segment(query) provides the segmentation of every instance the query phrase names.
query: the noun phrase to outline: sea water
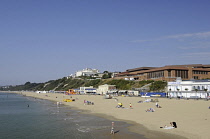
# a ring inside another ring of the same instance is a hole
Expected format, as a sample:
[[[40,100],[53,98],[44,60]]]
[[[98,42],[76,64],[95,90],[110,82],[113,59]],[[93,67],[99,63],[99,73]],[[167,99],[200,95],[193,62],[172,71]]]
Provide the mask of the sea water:
[[[143,139],[143,136],[128,131],[127,127],[130,126],[124,122],[114,121],[116,128],[115,127],[116,135],[110,135],[111,127],[111,121],[106,119],[91,115],[86,114],[82,114],[80,110],[73,110],[69,107],[63,105],[58,107],[54,102],[46,100],[38,99],[30,97],[25,97],[21,95],[17,94],[7,93],[0,93],[0,139],[26,139],[30,138],[35,139],[124,139],[128,138],[133,139]]]

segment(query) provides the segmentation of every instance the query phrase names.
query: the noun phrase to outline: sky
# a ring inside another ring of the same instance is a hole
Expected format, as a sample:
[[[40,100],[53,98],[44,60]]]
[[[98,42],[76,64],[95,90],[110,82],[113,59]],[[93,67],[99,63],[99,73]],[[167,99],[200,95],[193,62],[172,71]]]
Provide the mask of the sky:
[[[167,65],[196,64],[210,64],[210,0],[104,0],[0,0],[0,85],[18,85],[27,82],[32,82],[39,83],[57,79],[73,74],[77,71],[87,68],[91,68],[98,69],[100,72],[107,71],[113,72],[118,71],[122,72],[128,69],[143,67],[161,67]]]

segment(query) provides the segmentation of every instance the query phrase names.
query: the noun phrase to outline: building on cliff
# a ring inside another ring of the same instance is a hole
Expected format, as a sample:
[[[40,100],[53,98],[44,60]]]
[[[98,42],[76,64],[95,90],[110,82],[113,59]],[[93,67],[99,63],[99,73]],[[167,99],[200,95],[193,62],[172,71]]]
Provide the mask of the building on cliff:
[[[177,77],[181,77],[184,80],[188,80],[193,79],[197,80],[206,79],[210,79],[210,65],[194,64],[192,64],[188,65],[167,65],[163,67],[142,67],[131,69],[129,69],[114,76],[115,79],[136,80],[156,80],[171,81],[175,81]]]

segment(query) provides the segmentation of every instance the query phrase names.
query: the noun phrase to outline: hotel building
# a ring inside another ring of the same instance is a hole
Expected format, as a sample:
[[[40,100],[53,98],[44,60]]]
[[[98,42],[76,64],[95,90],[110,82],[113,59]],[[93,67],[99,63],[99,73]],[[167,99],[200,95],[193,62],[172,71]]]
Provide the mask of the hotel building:
[[[193,79],[197,80],[206,79],[210,79],[210,65],[194,64],[190,64],[192,65],[167,65],[163,67],[143,67],[131,69],[129,69],[114,76],[115,79],[136,80],[158,80],[171,81],[175,81],[177,77],[181,77],[183,81],[184,80],[189,80]]]

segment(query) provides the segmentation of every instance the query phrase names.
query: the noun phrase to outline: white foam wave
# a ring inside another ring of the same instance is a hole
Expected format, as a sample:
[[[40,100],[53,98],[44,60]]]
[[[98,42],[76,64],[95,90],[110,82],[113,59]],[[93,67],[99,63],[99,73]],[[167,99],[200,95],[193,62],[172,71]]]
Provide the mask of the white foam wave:
[[[81,127],[77,129],[77,130],[81,132],[86,133],[90,131],[90,129],[85,127]]]

